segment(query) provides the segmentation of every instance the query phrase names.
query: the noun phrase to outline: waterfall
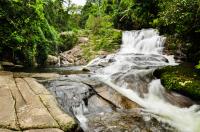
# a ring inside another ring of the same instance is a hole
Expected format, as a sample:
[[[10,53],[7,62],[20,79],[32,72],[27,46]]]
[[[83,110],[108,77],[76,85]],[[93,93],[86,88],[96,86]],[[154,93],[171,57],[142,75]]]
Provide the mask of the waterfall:
[[[165,37],[162,37],[158,35],[158,31],[157,31],[153,29],[148,29],[150,30],[131,31],[127,31],[123,32],[123,36],[122,40],[123,44],[121,48],[120,53],[131,53],[148,54],[162,54],[162,51],[164,47]]]
[[[151,29],[144,29],[139,31],[127,31],[123,32],[122,44],[121,48],[118,53],[110,55],[104,58],[98,58],[89,63],[86,67],[90,67],[99,66],[102,62],[103,64],[107,63],[106,66],[95,71],[96,76],[102,81],[126,97],[142,106],[145,112],[153,114],[158,120],[163,122],[168,123],[175,127],[180,131],[187,132],[200,132],[200,113],[198,105],[194,105],[188,108],[181,108],[172,104],[166,97],[167,93],[161,84],[159,79],[153,79],[152,74],[155,69],[161,67],[169,65],[174,65],[176,64],[172,56],[163,55],[163,51],[165,39],[165,37],[159,35],[158,31]]]

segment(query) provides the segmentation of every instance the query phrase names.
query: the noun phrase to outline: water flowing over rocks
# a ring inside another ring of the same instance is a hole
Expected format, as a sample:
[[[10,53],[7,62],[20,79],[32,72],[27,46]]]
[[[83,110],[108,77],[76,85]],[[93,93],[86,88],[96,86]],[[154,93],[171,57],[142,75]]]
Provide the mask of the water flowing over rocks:
[[[56,96],[59,103],[66,112],[76,117],[76,118],[80,123],[84,131],[94,132],[105,131],[126,131],[130,132],[136,130],[142,131],[156,130],[160,131],[164,130],[169,131],[175,129],[169,128],[165,128],[164,126],[160,126],[160,123],[153,118],[149,119],[149,123],[146,122],[142,115],[138,111],[142,110],[140,106],[134,102],[130,100],[114,90],[112,88],[98,80],[99,79],[90,74],[80,74],[76,75],[70,75],[63,77],[58,78],[57,80],[44,82],[44,83],[49,90],[53,92],[54,96]],[[149,115],[146,116],[149,117]],[[120,123],[120,125],[117,124]]]
[[[7,122],[0,122],[0,128],[19,130],[33,129],[25,122],[34,122],[34,132],[41,131],[41,126],[45,126],[44,131],[63,131],[73,130],[77,127],[76,131],[95,132],[131,132],[135,131],[154,132],[199,132],[200,121],[199,110],[200,107],[188,98],[177,93],[168,91],[161,85],[161,81],[152,74],[156,69],[170,65],[177,65],[172,56],[163,55],[163,49],[165,38],[159,35],[157,31],[153,29],[148,29],[144,30],[123,32],[122,45],[119,53],[101,56],[93,60],[83,67],[81,72],[79,67],[62,67],[54,70],[63,75],[54,76],[54,74],[49,79],[47,74],[14,73],[14,79],[12,73],[9,73],[9,77],[14,80],[11,84],[15,87],[9,91],[7,87],[2,88],[5,84],[0,84],[0,89],[5,91],[0,92],[0,99],[12,105],[6,107],[10,112],[11,116],[0,116],[0,119],[3,118]],[[43,115],[44,122],[40,121],[36,122],[38,115]],[[34,79],[29,77],[36,77],[43,85],[37,83]],[[26,115],[31,115],[36,116],[31,121]],[[81,129],[78,129],[75,120],[79,123]],[[1,125],[7,123],[7,127],[1,126]],[[0,107],[1,112],[6,110]],[[21,103],[15,103],[16,99]],[[44,84],[47,89],[42,88]],[[4,100],[4,96],[9,97]],[[58,103],[62,110],[58,108]],[[35,109],[26,110],[33,107]],[[35,100],[33,103],[29,100]],[[61,73],[58,69],[63,70]],[[28,106],[24,105],[29,102]],[[11,97],[17,97],[17,99]]]
[[[195,105],[191,100],[186,97],[176,93],[166,91],[161,84],[159,79],[156,79],[153,75],[154,70],[158,68],[170,65],[177,65],[172,56],[163,55],[163,51],[165,38],[159,35],[157,31],[153,29],[146,29],[148,30],[130,31],[123,32],[123,37],[122,39],[123,43],[118,53],[96,58],[87,65],[83,67],[83,70],[89,72],[89,74],[79,75],[68,75],[67,77],[61,78],[54,82],[50,82],[48,87],[55,95],[66,111],[69,112],[76,117],[84,131],[89,131],[93,130],[98,131],[181,131],[186,132],[190,131],[195,132],[199,132],[200,119],[198,113],[199,106]],[[139,109],[139,112],[134,112],[135,109]],[[69,95],[69,93],[73,93],[73,97]],[[146,120],[145,116],[150,117]],[[130,114],[126,112],[130,110]],[[99,103],[95,103],[96,100]],[[129,118],[132,122],[130,123]]]

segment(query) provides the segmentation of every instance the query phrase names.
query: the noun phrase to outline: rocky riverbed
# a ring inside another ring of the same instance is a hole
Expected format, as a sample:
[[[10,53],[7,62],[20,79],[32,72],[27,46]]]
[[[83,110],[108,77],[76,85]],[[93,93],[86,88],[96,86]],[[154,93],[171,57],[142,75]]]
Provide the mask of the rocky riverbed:
[[[166,124],[161,123],[154,118],[153,115],[147,113],[143,111],[143,108],[134,102],[125,97],[107,85],[101,82],[97,79],[90,73],[85,74],[76,74],[66,75],[61,77],[54,80],[41,81],[53,94],[57,99],[59,103],[66,112],[73,116],[78,120],[80,125],[84,131],[95,132],[105,131],[106,132],[121,132],[128,131],[126,132],[138,131],[142,131],[146,132],[151,131],[174,131],[175,129]]]

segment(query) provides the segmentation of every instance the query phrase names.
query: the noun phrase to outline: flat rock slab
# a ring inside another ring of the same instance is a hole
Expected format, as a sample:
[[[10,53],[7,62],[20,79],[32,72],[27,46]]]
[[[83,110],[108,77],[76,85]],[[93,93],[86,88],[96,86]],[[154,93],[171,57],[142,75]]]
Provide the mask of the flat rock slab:
[[[14,107],[15,103],[15,102],[9,89],[3,88],[1,88],[0,91],[0,126],[3,127],[8,128],[17,129],[16,123],[16,119],[15,106]]]
[[[50,95],[50,92],[41,84],[36,81],[36,79],[32,78],[23,78],[29,85],[33,92],[37,95]]]
[[[76,124],[76,123],[73,118],[64,113],[59,107],[57,102],[54,96],[50,94],[48,90],[42,85],[37,82],[36,81],[35,79],[31,78],[24,78],[24,79],[30,86],[30,87],[34,92],[34,93],[38,95],[45,106],[48,110],[49,112],[54,118],[62,129],[62,130],[67,131],[71,130],[71,129],[75,128]]]
[[[12,74],[10,73],[1,72],[0,75],[0,127],[2,128],[6,128],[10,129],[19,130],[19,128],[17,124],[17,120],[15,108],[15,101],[10,90],[11,84]]]
[[[59,107],[56,100],[44,86],[38,83],[35,79],[31,78],[13,78],[13,74],[10,72],[0,72],[0,132],[10,132],[17,131],[22,132],[20,131],[29,132],[57,132],[70,131],[77,126],[75,120],[71,117],[63,112]]]
[[[49,127],[57,128],[59,127],[57,123],[53,118],[48,111],[44,106],[40,100],[40,98],[36,95],[34,93],[30,88],[26,81],[20,78],[15,78],[17,86],[18,87],[24,99],[25,99],[26,105],[23,106],[17,109],[17,113],[20,126],[21,129],[40,128],[51,128]]]

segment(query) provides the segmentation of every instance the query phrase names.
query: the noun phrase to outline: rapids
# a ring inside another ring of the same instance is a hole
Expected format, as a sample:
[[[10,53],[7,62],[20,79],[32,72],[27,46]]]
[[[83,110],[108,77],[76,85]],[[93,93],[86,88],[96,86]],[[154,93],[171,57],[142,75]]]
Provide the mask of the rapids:
[[[93,60],[85,66],[83,68],[85,72],[81,72],[79,67],[78,69],[71,67],[70,72],[62,72],[67,74],[55,80],[48,80],[43,82],[46,86],[56,97],[63,110],[76,118],[79,123],[82,130],[86,132],[99,132],[103,131],[116,132],[123,132],[125,131],[130,132],[135,131],[172,132],[176,131],[187,132],[200,132],[200,107],[193,102],[193,101],[186,97],[177,93],[166,91],[164,87],[161,84],[160,80],[155,78],[153,75],[155,69],[170,65],[178,65],[174,60],[173,56],[165,55],[163,53],[165,37],[159,35],[157,31],[153,29],[142,29],[144,30],[128,31],[123,32],[121,49],[117,53],[99,57]],[[66,70],[66,68],[61,70]]]
[[[193,105],[189,107],[180,107],[172,102],[176,102],[176,98],[172,95],[170,99],[165,96],[170,95],[165,90],[161,84],[159,79],[155,79],[152,75],[153,71],[157,68],[169,65],[176,65],[176,64],[172,56],[163,55],[163,51],[165,39],[165,37],[159,35],[157,31],[153,29],[144,29],[137,31],[127,31],[123,32],[123,35],[121,48],[118,53],[110,55],[106,57],[102,58],[97,58],[89,63],[86,67],[97,67],[101,66],[103,67],[93,70],[96,77],[104,83],[105,83],[121,94],[140,105],[146,113],[151,113],[158,120],[162,122],[168,123],[172,126],[183,132],[200,132],[200,107],[197,105]],[[179,99],[182,100],[182,98]]]

